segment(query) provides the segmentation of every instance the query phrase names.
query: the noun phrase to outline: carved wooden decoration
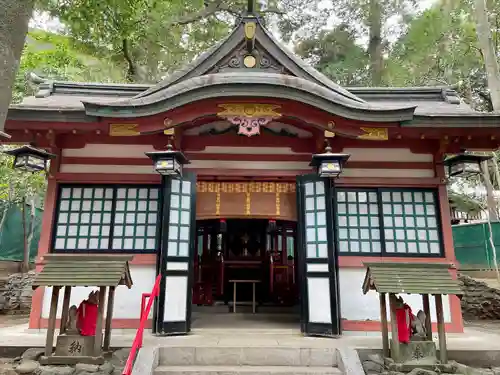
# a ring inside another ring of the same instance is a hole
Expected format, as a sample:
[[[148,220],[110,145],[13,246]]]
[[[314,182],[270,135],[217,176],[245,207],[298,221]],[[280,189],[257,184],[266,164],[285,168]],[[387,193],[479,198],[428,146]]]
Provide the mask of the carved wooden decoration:
[[[281,113],[276,111],[282,107],[278,105],[245,103],[239,104],[220,104],[219,107],[225,109],[217,114],[218,116],[226,119],[231,123],[239,126],[238,134],[248,136],[248,137],[260,134],[260,126],[265,126],[274,119],[281,117]]]
[[[247,21],[249,22],[245,22],[244,29],[246,42],[246,46],[248,53],[252,53],[253,50],[255,45],[255,35],[257,26],[255,22],[251,21]]]
[[[296,220],[296,212],[295,183],[259,182],[210,182],[202,181],[197,183],[197,219],[217,218],[221,217],[228,218],[275,218],[285,220]]]

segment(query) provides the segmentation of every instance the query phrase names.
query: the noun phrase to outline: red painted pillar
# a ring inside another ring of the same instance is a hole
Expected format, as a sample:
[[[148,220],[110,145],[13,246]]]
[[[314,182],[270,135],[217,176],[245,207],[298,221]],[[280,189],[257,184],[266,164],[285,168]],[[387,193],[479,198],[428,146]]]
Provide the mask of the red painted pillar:
[[[42,219],[42,223],[39,243],[36,262],[36,271],[39,272],[43,267],[41,263],[41,258],[46,254],[50,252],[51,240],[56,206],[57,192],[57,183],[55,176],[59,169],[61,153],[59,149],[55,150],[51,150],[58,156],[51,163],[50,170],[48,176],[48,183],[44,206],[44,211]],[[43,303],[44,287],[38,287],[34,292],[32,299],[32,304],[30,313],[29,328],[37,329],[41,328],[41,322]]]

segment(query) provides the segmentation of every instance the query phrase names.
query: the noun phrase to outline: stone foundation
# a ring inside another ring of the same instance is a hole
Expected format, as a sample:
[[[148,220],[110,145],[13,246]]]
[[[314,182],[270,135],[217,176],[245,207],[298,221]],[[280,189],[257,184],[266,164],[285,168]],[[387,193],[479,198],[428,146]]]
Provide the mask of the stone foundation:
[[[16,273],[8,276],[7,280],[2,280],[5,285],[0,286],[0,290],[3,290],[0,296],[0,311],[7,313],[13,313],[17,312],[22,313],[29,313],[31,308],[31,303],[33,291],[31,286],[34,280],[36,275],[35,271],[31,271],[27,273]]]
[[[107,355],[105,364],[100,365],[96,365],[79,363],[71,366],[66,365],[58,366],[51,365],[47,366],[41,365],[40,362],[44,350],[40,348],[31,348],[24,352],[22,356],[14,359],[6,358],[0,358],[0,374],[5,375],[16,375],[20,374],[31,375],[121,375],[124,366],[129,353],[129,349],[121,349]]]
[[[492,288],[483,282],[478,281],[466,275],[461,274],[458,278],[464,291],[464,295],[461,301],[462,313],[464,320],[500,320],[500,290]]]

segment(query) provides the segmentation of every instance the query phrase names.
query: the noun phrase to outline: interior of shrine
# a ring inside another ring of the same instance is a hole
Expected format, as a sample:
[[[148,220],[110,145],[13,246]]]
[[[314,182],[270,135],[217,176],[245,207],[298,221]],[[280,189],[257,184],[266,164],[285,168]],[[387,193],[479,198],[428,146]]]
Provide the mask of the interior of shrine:
[[[264,325],[277,320],[285,324],[295,323],[298,328],[299,316],[299,293],[297,259],[296,222],[267,219],[214,219],[214,220],[197,220],[196,252],[194,262],[193,309],[193,326],[227,325],[233,323],[237,325],[244,320],[248,324]]]

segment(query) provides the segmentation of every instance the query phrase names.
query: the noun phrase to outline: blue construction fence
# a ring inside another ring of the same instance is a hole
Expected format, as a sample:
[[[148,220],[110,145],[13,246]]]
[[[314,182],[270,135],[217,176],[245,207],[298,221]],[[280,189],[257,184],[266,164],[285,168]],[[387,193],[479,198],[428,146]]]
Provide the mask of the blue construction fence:
[[[0,230],[0,261],[22,261],[24,252],[24,236],[22,216],[22,211],[19,206],[10,204],[5,213],[6,217]],[[30,244],[30,261],[33,262],[36,258],[41,229],[43,210],[36,208],[34,213],[33,222],[33,235]],[[26,227],[28,232],[31,222],[31,207],[27,205],[26,212]],[[3,216],[4,206],[0,203],[0,223]]]

